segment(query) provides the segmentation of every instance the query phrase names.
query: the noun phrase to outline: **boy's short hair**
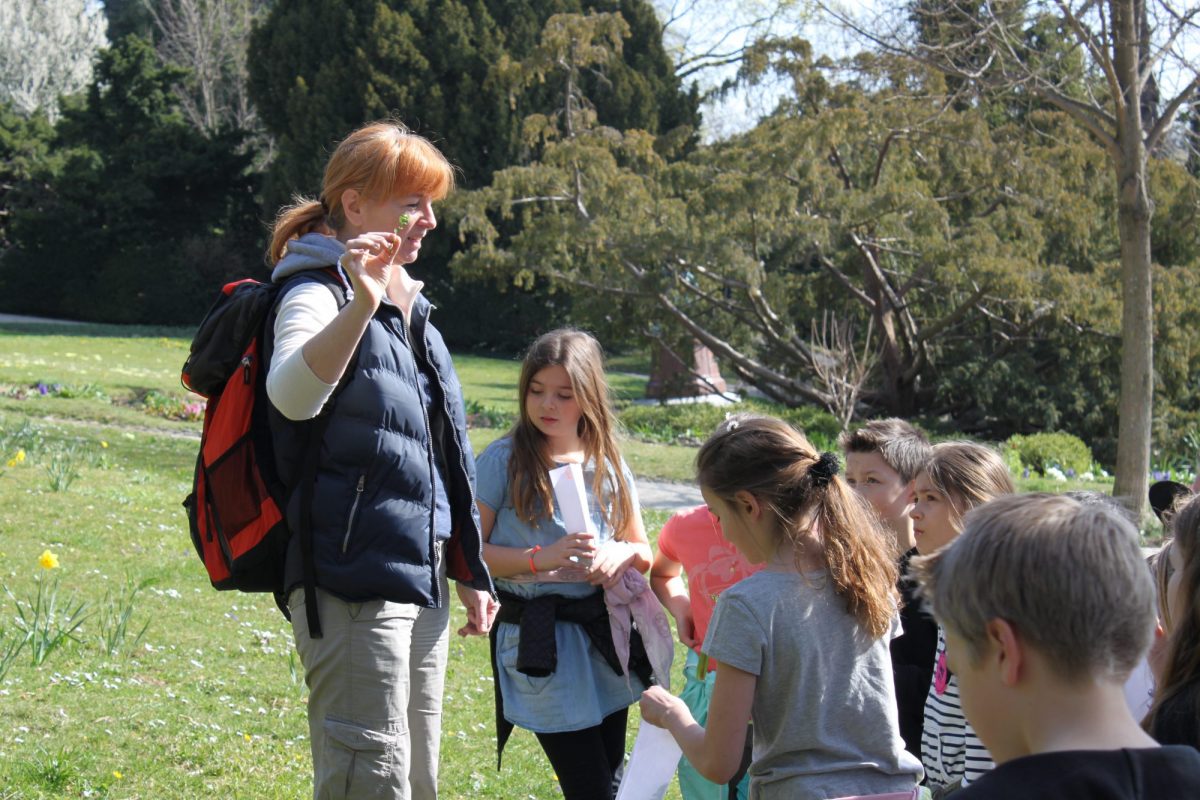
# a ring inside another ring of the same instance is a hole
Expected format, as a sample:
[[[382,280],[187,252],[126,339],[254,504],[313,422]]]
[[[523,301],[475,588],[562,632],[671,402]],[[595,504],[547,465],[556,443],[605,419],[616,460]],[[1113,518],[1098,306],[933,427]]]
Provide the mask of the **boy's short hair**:
[[[843,432],[839,437],[839,445],[844,453],[866,453],[877,452],[886,464],[898,473],[904,482],[912,481],[924,468],[931,455],[931,445],[925,434],[907,421],[897,418],[870,421],[852,432]]]
[[[1137,530],[1125,515],[1103,504],[1085,504],[1066,496],[1041,493],[998,497],[967,513],[963,534],[936,553],[912,561],[921,597],[931,604],[937,621],[965,641],[969,660],[976,664],[986,651],[986,624],[997,617],[1010,623],[1025,642],[1038,651],[1061,678],[1071,681],[1094,678],[1123,682],[1148,649],[1155,622],[1155,589],[1140,550]]]

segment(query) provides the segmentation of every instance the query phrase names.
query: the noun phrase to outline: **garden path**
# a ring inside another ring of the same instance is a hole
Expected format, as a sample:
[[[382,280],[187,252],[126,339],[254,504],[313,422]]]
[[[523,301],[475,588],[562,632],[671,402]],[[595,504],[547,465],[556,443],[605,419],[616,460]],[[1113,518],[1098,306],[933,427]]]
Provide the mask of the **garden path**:
[[[667,510],[676,510],[693,507],[705,503],[696,484],[659,480],[638,476],[636,482],[640,504],[643,508]]]

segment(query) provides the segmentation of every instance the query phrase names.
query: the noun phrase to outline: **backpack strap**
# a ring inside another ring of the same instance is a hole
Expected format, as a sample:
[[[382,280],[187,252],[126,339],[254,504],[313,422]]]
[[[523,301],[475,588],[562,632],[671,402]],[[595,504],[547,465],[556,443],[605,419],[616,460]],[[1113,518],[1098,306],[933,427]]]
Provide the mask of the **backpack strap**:
[[[317,607],[315,559],[311,517],[314,490],[321,445],[337,399],[356,372],[359,350],[356,346],[338,383],[318,415],[307,427],[305,445],[302,452],[301,470],[295,485],[289,488],[289,493],[299,491],[299,529],[296,533],[300,543],[306,616],[309,636],[315,639],[324,638]],[[276,306],[268,318],[268,358],[273,345],[273,328],[279,304],[292,284],[303,282],[318,282],[327,286],[336,300],[339,310],[348,303],[347,290],[334,267],[305,272],[287,283],[280,293]],[[281,608],[286,609],[286,603],[281,603]]]

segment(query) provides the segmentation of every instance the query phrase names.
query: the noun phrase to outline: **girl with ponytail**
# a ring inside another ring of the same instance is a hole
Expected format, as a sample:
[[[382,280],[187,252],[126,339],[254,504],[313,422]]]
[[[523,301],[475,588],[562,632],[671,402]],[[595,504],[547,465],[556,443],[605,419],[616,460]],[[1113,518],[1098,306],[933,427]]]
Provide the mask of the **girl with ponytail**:
[[[754,757],[749,769],[752,798],[832,798],[880,794],[915,798],[922,767],[905,749],[899,732],[888,642],[900,633],[891,539],[859,496],[839,477],[837,456],[816,451],[803,435],[778,419],[740,414],[725,421],[702,447],[697,458],[698,482],[709,509],[719,521],[723,536],[751,562],[764,565],[762,570],[729,588],[719,597],[702,650],[720,663],[705,728],[696,723],[684,703],[658,686],[642,694],[642,718],[670,731],[693,766],[713,782],[726,783],[737,769],[749,720],[752,724]]]

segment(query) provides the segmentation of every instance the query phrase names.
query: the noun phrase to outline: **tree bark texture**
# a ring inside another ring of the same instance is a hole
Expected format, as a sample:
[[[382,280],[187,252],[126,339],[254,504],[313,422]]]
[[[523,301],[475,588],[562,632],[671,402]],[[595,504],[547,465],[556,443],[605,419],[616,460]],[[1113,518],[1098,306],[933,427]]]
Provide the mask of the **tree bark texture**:
[[[1140,3],[1123,0],[1109,0],[1114,29],[1113,46],[1114,67],[1121,95],[1117,103],[1117,142],[1120,154],[1115,164],[1118,183],[1118,221],[1122,268],[1122,345],[1117,458],[1113,493],[1140,516],[1146,512],[1153,403],[1153,318],[1150,222],[1154,211],[1147,181],[1147,158],[1141,94]]]

